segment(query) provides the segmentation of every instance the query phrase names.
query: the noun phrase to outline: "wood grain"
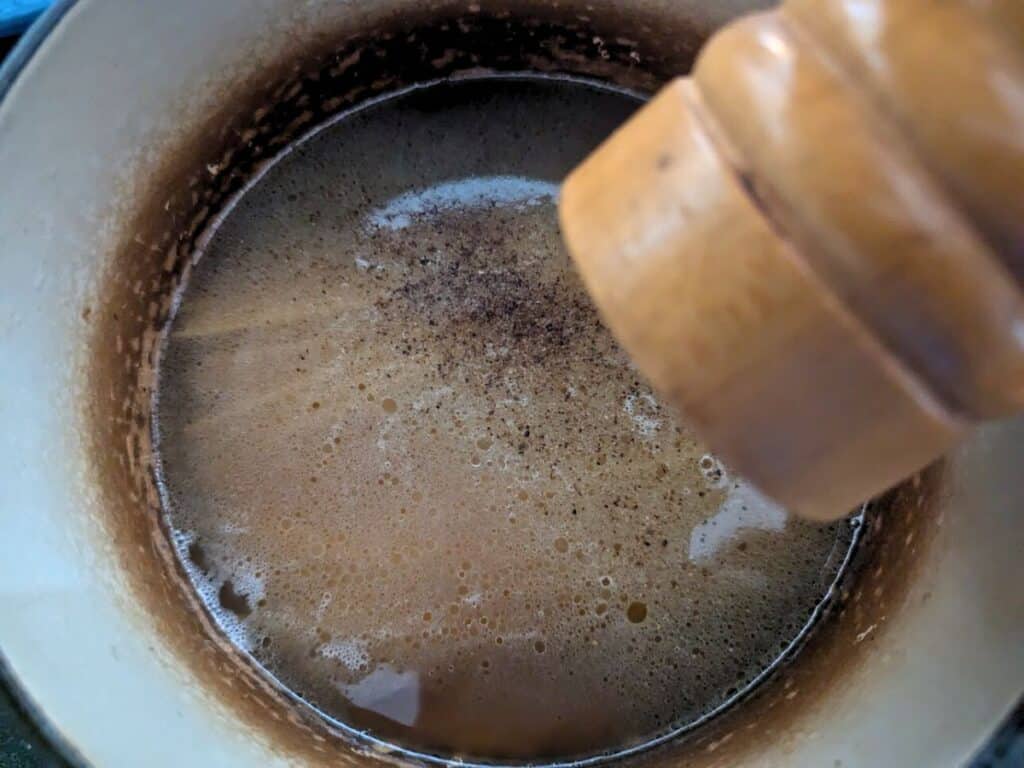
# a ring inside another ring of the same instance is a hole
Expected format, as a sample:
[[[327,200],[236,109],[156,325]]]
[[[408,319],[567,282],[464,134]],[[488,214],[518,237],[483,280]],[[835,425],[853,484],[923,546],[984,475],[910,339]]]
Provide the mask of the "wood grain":
[[[1008,415],[1024,408],[1024,193],[1024,77],[1019,49],[1005,32],[1024,17],[1012,4],[915,0],[794,0],[777,11],[749,16],[723,29],[706,45],[691,77],[677,79],[583,163],[564,184],[560,210],[564,238],[605,319],[640,367],[723,457],[765,491],[804,516],[831,520],[945,452],[977,420]]]

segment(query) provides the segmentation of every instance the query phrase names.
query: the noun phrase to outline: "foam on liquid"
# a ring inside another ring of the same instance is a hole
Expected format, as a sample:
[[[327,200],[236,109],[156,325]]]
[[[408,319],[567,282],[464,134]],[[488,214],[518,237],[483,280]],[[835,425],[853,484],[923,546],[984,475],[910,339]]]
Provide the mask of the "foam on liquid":
[[[772,662],[801,629],[833,580],[851,542],[849,526],[817,527],[796,521],[726,471],[658,401],[600,323],[560,246],[555,213],[556,182],[637,106],[632,97],[571,82],[492,80],[432,87],[365,108],[298,146],[251,189],[225,219],[190,278],[162,356],[156,425],[168,520],[197,591],[233,641],[253,654],[275,677],[327,715],[414,750],[482,758],[549,759],[622,749],[694,720],[725,702]]]

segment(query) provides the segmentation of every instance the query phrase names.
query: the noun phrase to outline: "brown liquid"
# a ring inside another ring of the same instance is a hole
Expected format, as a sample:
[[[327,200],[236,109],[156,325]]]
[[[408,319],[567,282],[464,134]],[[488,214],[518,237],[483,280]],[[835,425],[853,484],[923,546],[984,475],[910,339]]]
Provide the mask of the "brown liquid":
[[[167,518],[196,587],[225,631],[285,685],[331,717],[413,750],[480,758],[551,759],[620,750],[693,722],[728,701],[771,664],[798,635],[835,578],[853,539],[847,524],[822,529],[795,521],[724,470],[660,405],[599,322],[559,245],[553,197],[558,179],[637,106],[628,95],[562,81],[490,80],[431,87],[365,108],[299,145],[251,188],[225,219],[191,275],[162,354],[155,424]]]

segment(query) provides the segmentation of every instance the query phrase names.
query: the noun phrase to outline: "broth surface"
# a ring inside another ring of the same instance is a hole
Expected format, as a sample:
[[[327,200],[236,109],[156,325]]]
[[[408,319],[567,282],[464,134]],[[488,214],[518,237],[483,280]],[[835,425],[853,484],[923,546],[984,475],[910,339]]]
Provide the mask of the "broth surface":
[[[698,720],[742,691],[796,639],[836,578],[854,539],[849,522],[821,528],[791,518],[718,463],[656,398],[603,327],[560,245],[555,209],[558,180],[639,105],[627,94],[571,81],[514,78],[459,81],[413,90],[360,109],[297,145],[250,188],[223,220],[189,278],[162,348],[154,421],[165,516],[197,592],[228,636],[291,690],[332,718],[410,749],[437,754],[513,760],[565,758],[621,750]]]

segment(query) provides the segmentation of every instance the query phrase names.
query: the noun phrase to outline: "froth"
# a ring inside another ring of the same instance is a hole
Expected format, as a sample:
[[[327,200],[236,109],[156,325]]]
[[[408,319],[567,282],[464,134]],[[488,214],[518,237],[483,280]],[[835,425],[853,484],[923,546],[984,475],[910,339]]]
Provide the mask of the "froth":
[[[554,205],[555,182],[637,105],[630,97],[573,84],[519,81],[463,83],[418,92],[353,115],[297,148],[262,179],[225,219],[194,271],[163,351],[156,425],[169,524],[196,588],[234,642],[250,651],[280,680],[331,716],[417,749],[496,758],[565,757],[628,746],[705,715],[755,678],[799,632],[833,579],[851,536],[847,527],[819,528],[799,523],[734,477],[688,434],[635,373],[601,325],[559,245]]]

